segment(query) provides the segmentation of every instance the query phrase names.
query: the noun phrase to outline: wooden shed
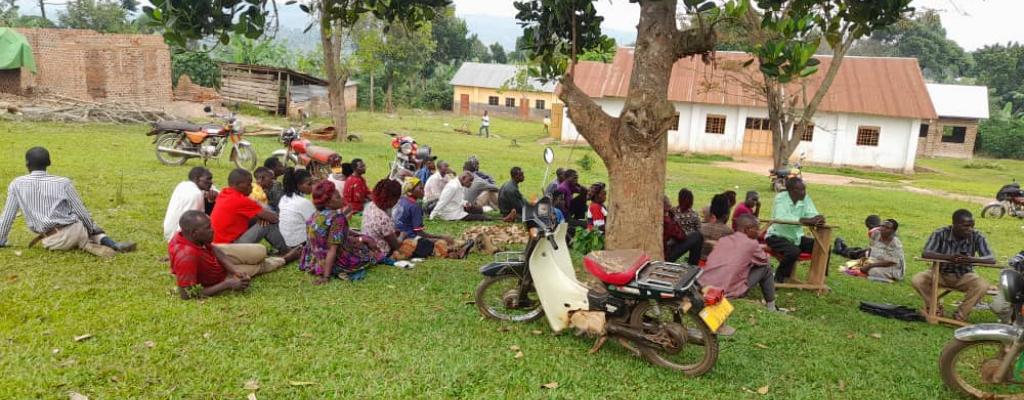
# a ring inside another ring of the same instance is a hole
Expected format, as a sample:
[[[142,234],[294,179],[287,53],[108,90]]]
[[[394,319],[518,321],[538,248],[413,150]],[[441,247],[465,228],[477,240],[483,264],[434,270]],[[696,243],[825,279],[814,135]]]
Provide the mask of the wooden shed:
[[[280,115],[287,115],[293,86],[321,86],[325,88],[329,84],[325,80],[288,69],[246,64],[220,63],[221,79],[220,96],[227,102],[239,102],[252,104],[266,111]]]

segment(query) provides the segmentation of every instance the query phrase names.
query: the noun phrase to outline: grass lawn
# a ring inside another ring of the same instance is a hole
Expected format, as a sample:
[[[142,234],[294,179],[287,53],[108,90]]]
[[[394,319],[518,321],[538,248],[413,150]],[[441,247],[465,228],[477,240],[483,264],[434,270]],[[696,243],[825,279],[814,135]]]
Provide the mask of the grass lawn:
[[[371,270],[365,282],[312,286],[312,279],[292,266],[254,280],[248,292],[198,301],[178,300],[166,262],[161,223],[168,196],[196,160],[176,168],[158,164],[144,126],[0,123],[0,183],[24,174],[23,152],[32,145],[47,145],[54,159],[52,173],[71,177],[97,222],[118,240],[138,240],[140,251],[103,261],[82,252],[53,253],[24,247],[32,237],[19,219],[9,240],[13,246],[0,251],[0,399],[67,398],[72,391],[97,399],[128,398],[218,399],[247,397],[246,381],[258,381],[258,398],[684,398],[929,399],[954,398],[940,383],[936,363],[942,344],[951,337],[952,328],[886,320],[857,311],[859,300],[921,305],[907,282],[887,286],[832,273],[827,280],[834,292],[826,296],[782,290],[779,305],[796,310],[788,315],[769,314],[753,301],[740,300],[730,323],[739,330],[735,337],[722,339],[719,363],[706,377],[691,379],[646,363],[610,342],[599,354],[587,354],[593,340],[568,334],[553,337],[544,320],[520,326],[482,319],[471,302],[483,255],[463,261],[431,260],[410,271],[381,267]],[[368,161],[370,184],[384,174],[392,153],[385,130],[407,132],[458,167],[470,153],[481,157],[482,169],[504,181],[510,166],[522,165],[528,178],[523,187],[528,196],[539,191],[543,172],[541,125],[493,118],[491,140],[451,132],[465,122],[473,129],[477,119],[408,111],[397,117],[351,113],[351,130],[363,134],[362,143],[330,144],[348,159],[359,157]],[[849,243],[864,245],[863,217],[870,213],[900,219],[903,243],[912,258],[934,228],[947,224],[952,211],[970,204],[896,191],[812,185],[809,194]],[[684,186],[694,189],[700,205],[722,190],[769,190],[763,176],[732,171],[674,157],[669,161],[668,194]],[[1007,219],[978,221],[1001,259],[1019,250],[1020,223]],[[606,179],[602,163],[596,161],[592,170],[581,173],[584,184]],[[272,138],[252,138],[260,155],[266,156],[280,145]],[[211,163],[217,185],[225,187],[229,162]],[[429,222],[428,229],[456,234],[467,224]],[[557,148],[556,163],[569,166],[569,148]],[[600,161],[589,149],[576,148],[572,156],[575,161],[587,154]],[[971,318],[978,322],[995,320],[992,314],[978,311]],[[910,262],[908,276],[926,266]],[[517,359],[510,347],[518,346],[526,356]],[[559,382],[557,389],[540,388],[547,382]],[[87,334],[93,338],[77,342],[72,338]],[[944,177],[954,186],[960,175]],[[768,395],[755,393],[768,385]],[[995,272],[982,273],[994,282]]]
[[[1024,177],[1020,173],[1024,168],[1024,161],[1016,160],[976,158],[972,160],[945,158],[918,158],[917,165],[936,172],[919,172],[914,175],[913,182],[915,186],[932,188],[954,193],[990,197],[994,202],[996,192],[1004,185],[1016,180],[1021,181]]]

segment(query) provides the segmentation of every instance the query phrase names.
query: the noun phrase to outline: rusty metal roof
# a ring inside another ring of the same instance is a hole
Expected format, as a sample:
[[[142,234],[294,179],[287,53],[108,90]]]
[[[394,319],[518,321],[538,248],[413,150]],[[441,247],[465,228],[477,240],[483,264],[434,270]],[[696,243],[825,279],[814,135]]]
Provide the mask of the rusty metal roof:
[[[307,74],[295,71],[290,69],[259,65],[249,64],[240,64],[221,62],[220,65],[222,70],[233,70],[246,71],[252,73],[276,75],[277,74],[284,74],[291,75],[294,84],[307,84],[325,86],[329,85],[327,81]],[[349,86],[350,80],[345,86]]]
[[[847,56],[819,109],[825,112],[850,113],[921,119],[935,119],[936,113],[916,59],[910,58],[863,57]],[[717,52],[714,64],[705,64],[698,58],[683,58],[674,64],[668,90],[669,101],[718,105],[766,107],[762,97],[756,94],[756,86],[762,79],[755,63],[745,68],[741,65],[752,58],[750,54],[735,52]],[[633,48],[619,48],[611,64],[581,62],[576,68],[575,83],[591,97],[626,97],[633,65]],[[820,70],[805,81],[809,97],[821,83],[832,56],[814,56],[821,60]],[[798,83],[786,86],[790,90],[803,90]]]

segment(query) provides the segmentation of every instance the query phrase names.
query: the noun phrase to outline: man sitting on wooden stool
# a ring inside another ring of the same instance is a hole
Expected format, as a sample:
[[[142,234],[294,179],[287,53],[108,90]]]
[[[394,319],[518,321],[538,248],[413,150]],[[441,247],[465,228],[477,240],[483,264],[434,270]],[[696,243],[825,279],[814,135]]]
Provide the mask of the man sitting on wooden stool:
[[[984,295],[989,287],[989,283],[974,271],[973,264],[995,264],[995,257],[988,245],[985,237],[974,229],[975,222],[971,213],[963,209],[955,211],[952,217],[952,225],[941,228],[932,233],[924,249],[922,257],[927,259],[949,261],[939,266],[940,275],[938,284],[939,288],[946,288],[964,292],[966,297],[953,317],[964,322],[976,304]],[[931,269],[915,274],[911,283],[925,302],[925,309],[931,297],[934,277]]]
[[[778,193],[775,198],[772,213],[772,220],[798,222],[803,225],[779,224],[772,224],[767,232],[765,241],[771,250],[780,257],[779,264],[775,277],[776,283],[783,283],[791,279],[797,260],[802,252],[812,252],[815,240],[804,236],[804,225],[813,226],[821,226],[826,224],[825,217],[819,214],[812,200],[806,193],[806,186],[800,178],[793,178],[786,181],[786,191]]]

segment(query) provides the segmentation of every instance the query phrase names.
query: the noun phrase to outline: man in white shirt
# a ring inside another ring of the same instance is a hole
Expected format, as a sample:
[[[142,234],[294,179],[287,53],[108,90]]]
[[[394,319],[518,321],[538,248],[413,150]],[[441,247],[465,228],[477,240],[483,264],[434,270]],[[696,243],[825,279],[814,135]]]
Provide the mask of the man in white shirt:
[[[460,175],[457,180],[453,180],[445,186],[437,203],[430,216],[431,219],[440,219],[448,221],[485,221],[490,219],[483,212],[482,208],[465,200],[465,194],[467,190],[472,184],[474,177],[472,173],[467,171]]]
[[[489,138],[489,131],[490,119],[488,115],[488,111],[485,110],[482,117],[480,127],[478,132],[478,136],[484,136],[485,138]]]
[[[424,184],[424,190],[423,207],[425,212],[429,214],[436,205],[445,186],[455,178],[454,173],[450,170],[447,162],[441,160],[436,163],[436,172],[430,176]]]
[[[206,203],[213,203],[218,193],[212,185],[213,180],[212,173],[207,168],[197,166],[191,169],[188,176],[188,180],[180,183],[174,189],[168,205],[163,224],[165,241],[170,241],[174,234],[179,231],[179,219],[186,211],[195,210],[203,212],[207,211]]]

